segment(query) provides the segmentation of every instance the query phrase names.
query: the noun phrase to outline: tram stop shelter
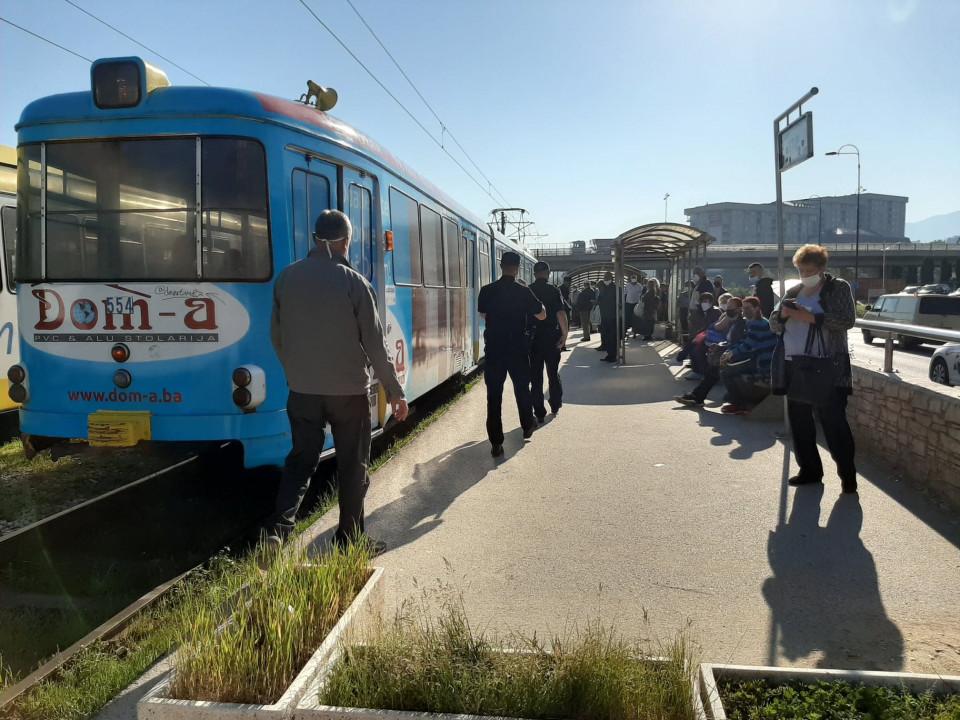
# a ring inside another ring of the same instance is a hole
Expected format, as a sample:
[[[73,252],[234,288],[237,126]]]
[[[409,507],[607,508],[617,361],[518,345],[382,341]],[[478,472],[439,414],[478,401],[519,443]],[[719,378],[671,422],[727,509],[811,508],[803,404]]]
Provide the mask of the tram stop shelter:
[[[621,233],[612,243],[611,252],[619,300],[617,307],[618,347],[618,363],[625,364],[626,356],[624,292],[623,288],[625,273],[633,272],[635,267],[656,268],[664,271],[663,279],[669,286],[668,322],[672,328],[676,328],[678,319],[678,302],[681,279],[688,277],[705,255],[707,246],[715,239],[711,234],[692,226],[672,223],[653,223],[639,226]]]

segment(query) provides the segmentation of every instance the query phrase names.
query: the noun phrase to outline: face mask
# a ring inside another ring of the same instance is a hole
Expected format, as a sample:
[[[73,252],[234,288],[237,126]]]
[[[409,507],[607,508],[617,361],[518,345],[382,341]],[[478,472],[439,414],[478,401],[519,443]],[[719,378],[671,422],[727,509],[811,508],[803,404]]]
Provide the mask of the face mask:
[[[819,274],[813,276],[805,277],[801,278],[801,283],[807,288],[812,288],[817,286],[821,281],[821,277]]]
[[[701,309],[704,311],[708,311],[712,306],[712,304],[708,302],[701,302]]]
[[[719,307],[722,311],[726,311],[727,307],[727,303],[721,303],[719,306]]]

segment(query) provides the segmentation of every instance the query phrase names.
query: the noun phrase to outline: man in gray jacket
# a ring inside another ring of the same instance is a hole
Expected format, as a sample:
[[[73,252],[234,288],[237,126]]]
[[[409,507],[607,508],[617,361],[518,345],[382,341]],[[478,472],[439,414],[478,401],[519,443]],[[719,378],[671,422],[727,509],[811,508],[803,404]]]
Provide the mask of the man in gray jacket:
[[[385,346],[383,330],[371,284],[346,261],[352,230],[348,216],[337,210],[325,210],[316,220],[314,239],[316,244],[307,257],[285,268],[275,282],[271,330],[272,343],[284,369],[290,391],[287,406],[293,445],[284,465],[271,532],[266,542],[276,548],[293,531],[296,513],[317,467],[325,439],[324,426],[330,424],[336,449],[339,492],[339,526],[333,541],[342,547],[364,533],[364,499],[369,483],[368,475],[371,429],[368,368],[371,364],[389,399],[395,419],[403,422],[408,412],[403,390]],[[383,545],[373,541],[374,552],[382,551]]]

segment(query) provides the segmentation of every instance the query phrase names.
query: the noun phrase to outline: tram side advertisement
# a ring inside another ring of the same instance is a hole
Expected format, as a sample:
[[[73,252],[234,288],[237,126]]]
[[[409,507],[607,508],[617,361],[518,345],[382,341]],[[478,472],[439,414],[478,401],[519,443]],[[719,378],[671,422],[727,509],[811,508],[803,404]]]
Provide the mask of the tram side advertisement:
[[[107,344],[123,343],[130,347],[132,361],[151,362],[196,357],[221,350],[236,343],[246,336],[250,326],[249,314],[243,304],[220,286],[209,284],[129,284],[35,285],[30,287],[28,297],[22,297],[19,310],[23,341],[33,348],[68,359],[110,363],[112,359]]]

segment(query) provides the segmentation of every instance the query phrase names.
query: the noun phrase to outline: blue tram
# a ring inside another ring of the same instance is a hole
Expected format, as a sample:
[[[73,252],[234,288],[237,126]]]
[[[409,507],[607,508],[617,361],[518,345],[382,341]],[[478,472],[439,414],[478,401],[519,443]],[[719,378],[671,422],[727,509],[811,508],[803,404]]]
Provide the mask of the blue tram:
[[[21,432],[51,441],[82,440],[97,446],[131,446],[142,441],[240,441],[246,467],[280,464],[289,448],[285,378],[269,341],[273,279],[284,266],[306,255],[311,246],[313,221],[322,209],[338,208],[350,215],[355,231],[350,260],[374,285],[395,366],[411,401],[458,373],[470,372],[482,358],[481,321],[475,311],[478,288],[494,277],[500,254],[509,248],[524,256],[523,274],[531,280],[533,257],[464,210],[370,139],[314,106],[252,92],[217,88],[171,87],[162,73],[137,57],[96,60],[91,69],[91,91],[45,97],[26,106],[18,125],[17,271],[21,361],[9,374],[11,394],[20,403]],[[369,398],[374,427],[382,427],[390,409],[376,387]]]

